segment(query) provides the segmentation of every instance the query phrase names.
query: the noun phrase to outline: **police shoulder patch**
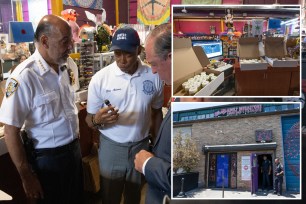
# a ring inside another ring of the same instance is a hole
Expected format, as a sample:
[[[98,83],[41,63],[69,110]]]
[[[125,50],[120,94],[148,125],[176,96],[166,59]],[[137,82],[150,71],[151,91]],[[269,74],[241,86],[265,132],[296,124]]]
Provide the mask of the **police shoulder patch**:
[[[19,84],[17,80],[13,78],[10,78],[8,84],[6,88],[6,96],[7,98],[13,94],[18,88]]]

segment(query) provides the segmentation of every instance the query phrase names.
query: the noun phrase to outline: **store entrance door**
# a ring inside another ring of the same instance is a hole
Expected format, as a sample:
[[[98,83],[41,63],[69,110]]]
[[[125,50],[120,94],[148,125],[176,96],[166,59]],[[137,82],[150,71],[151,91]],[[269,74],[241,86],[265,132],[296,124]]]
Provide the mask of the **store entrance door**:
[[[251,194],[253,194],[251,195],[256,194],[256,193],[258,189],[258,166],[257,155],[256,153],[252,153],[251,156]]]
[[[224,185],[225,188],[229,187],[229,154],[218,154],[217,157],[217,184],[216,186],[218,187],[222,187]]]
[[[272,155],[270,154],[261,154],[257,156],[258,164],[259,165],[258,172],[258,187],[264,190],[265,189],[269,190],[273,189],[273,166]],[[263,157],[266,156],[268,161],[272,162],[271,163],[271,173],[268,177],[268,183],[266,180],[265,185],[264,187],[263,185],[263,180],[264,178],[262,170],[264,158],[263,160]]]

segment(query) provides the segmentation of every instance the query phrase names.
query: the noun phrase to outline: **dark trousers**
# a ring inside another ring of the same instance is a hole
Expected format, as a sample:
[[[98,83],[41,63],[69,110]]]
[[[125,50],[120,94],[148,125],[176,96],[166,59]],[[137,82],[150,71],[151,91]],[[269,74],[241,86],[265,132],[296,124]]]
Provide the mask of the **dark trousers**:
[[[265,187],[268,188],[270,187],[270,181],[269,174],[265,172],[263,172],[263,176],[262,187],[263,191]]]
[[[83,202],[83,181],[82,160],[80,146],[78,140],[77,140],[70,144],[69,148],[65,149],[61,151],[57,151],[57,148],[51,149],[44,149],[36,150],[36,154],[35,169],[43,189],[44,195],[44,199],[38,201],[39,204],[66,204],[70,203],[77,204]]]
[[[276,175],[274,182],[274,188],[276,189],[274,189],[276,193],[281,194],[282,194],[282,189],[283,177],[282,176],[278,177]]]
[[[136,153],[143,149],[146,150],[148,149],[148,138],[145,139],[139,142],[131,143],[118,143],[110,139],[103,135],[100,136],[99,160],[100,172],[101,176],[102,202],[104,204],[120,204],[122,196],[123,194],[124,200],[124,204],[139,204],[141,196],[141,180],[142,176],[134,167],[134,161]]]

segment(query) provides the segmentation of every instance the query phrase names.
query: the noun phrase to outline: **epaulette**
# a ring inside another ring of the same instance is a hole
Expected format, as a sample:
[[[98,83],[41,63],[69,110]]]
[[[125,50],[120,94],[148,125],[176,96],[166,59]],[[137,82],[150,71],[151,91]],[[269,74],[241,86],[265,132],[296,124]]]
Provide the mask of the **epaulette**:
[[[11,76],[16,76],[20,75],[23,71],[29,68],[32,68],[32,65],[35,61],[35,59],[31,57],[29,58],[17,66],[13,72],[12,74],[11,72]]]

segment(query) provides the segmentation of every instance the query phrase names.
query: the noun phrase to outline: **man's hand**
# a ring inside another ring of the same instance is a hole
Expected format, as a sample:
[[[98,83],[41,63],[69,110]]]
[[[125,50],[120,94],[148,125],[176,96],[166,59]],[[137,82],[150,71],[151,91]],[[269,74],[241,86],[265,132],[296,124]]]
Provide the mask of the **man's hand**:
[[[112,106],[109,106],[102,108],[95,114],[94,118],[96,123],[101,124],[109,124],[113,123],[117,121],[119,116],[118,109],[114,109],[114,107]]]
[[[22,180],[24,190],[27,197],[33,199],[43,199],[44,197],[42,188],[39,180],[36,174],[31,172],[29,172],[25,174],[27,175],[23,175]]]
[[[145,150],[143,150],[139,151],[136,155],[134,160],[135,168],[135,169],[141,173],[143,173],[142,170],[143,165],[145,161],[149,158],[154,157],[154,155],[152,153]]]

